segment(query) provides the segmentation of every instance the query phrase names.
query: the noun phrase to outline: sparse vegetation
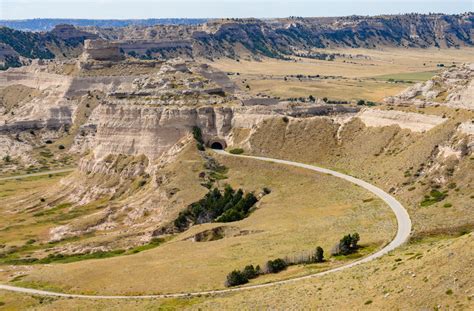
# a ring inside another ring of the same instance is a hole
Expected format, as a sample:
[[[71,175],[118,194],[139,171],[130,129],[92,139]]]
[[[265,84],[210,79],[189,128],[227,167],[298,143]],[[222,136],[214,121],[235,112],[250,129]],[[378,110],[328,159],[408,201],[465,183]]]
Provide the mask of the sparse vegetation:
[[[84,260],[97,259],[101,259],[115,257],[121,255],[129,255],[139,253],[139,252],[154,248],[160,245],[165,241],[161,238],[153,238],[149,243],[126,250],[125,249],[121,249],[106,251],[99,251],[87,253],[69,254],[50,254],[46,257],[40,259],[32,257],[23,258],[3,259],[4,263],[12,265],[46,264],[59,263],[68,263],[80,261]],[[35,242],[26,244],[30,245]]]
[[[233,148],[235,149],[231,149],[229,152],[229,153],[234,154],[242,154],[244,153],[244,149],[240,148]]]
[[[202,132],[200,128],[196,126],[194,128],[193,126],[192,133],[194,138],[197,143],[196,144],[197,149],[201,151],[203,151],[205,150],[204,141],[202,136]]]
[[[424,199],[423,200],[420,204],[420,206],[425,207],[435,204],[435,203],[443,201],[448,195],[447,192],[442,192],[436,189],[432,189],[429,195],[425,195]]]

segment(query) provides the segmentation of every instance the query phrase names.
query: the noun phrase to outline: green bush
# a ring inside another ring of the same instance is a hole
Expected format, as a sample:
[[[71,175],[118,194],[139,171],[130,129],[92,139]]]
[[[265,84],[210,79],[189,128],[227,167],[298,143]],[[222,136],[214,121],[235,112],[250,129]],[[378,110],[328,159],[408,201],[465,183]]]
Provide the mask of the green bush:
[[[285,270],[288,265],[283,259],[279,258],[278,258],[274,260],[269,260],[266,264],[266,269],[267,273],[277,273],[283,270]]]
[[[204,142],[202,136],[202,132],[200,128],[196,126],[194,126],[192,130],[193,136],[196,141],[201,144],[204,145]]]
[[[425,195],[424,200],[419,204],[423,207],[429,206],[443,200],[447,197],[447,195],[446,191],[444,192],[440,192],[440,191],[436,189],[432,189],[429,195]]]
[[[358,233],[354,233],[353,235],[349,234],[344,236],[340,241],[334,248],[332,251],[332,255],[347,255],[352,253],[356,251],[358,247],[358,243],[360,239],[360,237]]]
[[[260,266],[257,265],[255,268],[253,265],[247,265],[242,272],[247,279],[252,279],[257,277],[261,272]]]
[[[248,279],[243,272],[236,270],[233,271],[227,275],[227,279],[225,285],[227,287],[237,286],[240,285],[248,283]]]
[[[245,151],[241,148],[234,148],[235,149],[231,149],[229,152],[229,153],[234,154],[243,154],[244,152]]]
[[[197,149],[200,151],[204,151],[205,149],[204,145],[203,144],[198,142],[196,145]]]

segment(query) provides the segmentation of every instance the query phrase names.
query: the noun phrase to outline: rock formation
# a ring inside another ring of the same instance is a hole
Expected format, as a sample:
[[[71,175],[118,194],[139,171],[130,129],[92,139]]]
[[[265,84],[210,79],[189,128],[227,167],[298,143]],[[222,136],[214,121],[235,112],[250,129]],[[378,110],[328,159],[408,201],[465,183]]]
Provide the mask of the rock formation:
[[[474,63],[469,64],[465,64],[459,67],[453,67],[448,69],[440,74],[425,82],[417,84],[409,88],[400,94],[386,99],[385,102],[394,105],[409,105],[424,106],[443,105],[455,108],[460,108],[474,110]]]
[[[125,57],[120,53],[120,49],[118,43],[101,40],[91,40],[89,39],[84,41],[84,50],[82,56],[81,54],[81,59],[85,61],[93,60],[96,61],[118,61],[123,59]]]

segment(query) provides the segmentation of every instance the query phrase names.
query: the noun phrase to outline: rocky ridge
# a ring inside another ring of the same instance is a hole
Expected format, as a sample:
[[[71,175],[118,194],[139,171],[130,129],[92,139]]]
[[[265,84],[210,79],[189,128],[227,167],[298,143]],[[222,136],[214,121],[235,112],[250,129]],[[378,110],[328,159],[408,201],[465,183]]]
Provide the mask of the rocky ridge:
[[[3,54],[9,54],[8,62],[3,59],[6,68],[22,65],[18,56],[26,58],[51,58],[76,57],[84,39],[102,39],[115,42],[124,54],[145,59],[167,59],[183,56],[191,58],[203,57],[207,58],[222,57],[238,58],[245,54],[257,58],[264,56],[275,58],[287,58],[293,55],[313,57],[325,59],[329,56],[311,51],[315,48],[352,47],[372,48],[381,47],[413,47],[426,48],[430,47],[445,48],[473,46],[473,13],[469,13],[454,15],[433,14],[425,15],[416,14],[377,16],[372,17],[360,16],[316,18],[288,18],[261,20],[257,19],[232,19],[210,20],[203,24],[183,25],[129,26],[128,27],[108,28],[93,27],[75,28],[69,25],[58,25],[54,30],[44,33],[32,33],[17,31],[4,27],[0,29]],[[33,50],[23,48],[26,46],[35,46]]]
[[[396,96],[385,99],[385,102],[392,105],[415,105],[419,107],[441,105],[456,108],[474,110],[474,63],[469,64],[465,64],[459,67],[452,67],[438,75],[427,81],[422,83],[418,83]]]

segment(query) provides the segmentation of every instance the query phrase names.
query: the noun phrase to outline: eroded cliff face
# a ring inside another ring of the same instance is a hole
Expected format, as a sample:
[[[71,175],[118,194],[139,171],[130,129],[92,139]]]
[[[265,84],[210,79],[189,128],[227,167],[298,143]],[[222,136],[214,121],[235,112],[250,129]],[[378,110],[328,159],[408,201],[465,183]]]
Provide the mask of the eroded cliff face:
[[[110,249],[144,243],[150,240],[160,227],[176,218],[180,210],[206,193],[212,170],[208,154],[198,151],[191,133],[194,126],[201,129],[205,145],[219,140],[229,147],[243,147],[246,152],[324,165],[351,172],[396,194],[402,194],[415,211],[424,193],[432,187],[445,188],[455,181],[467,189],[472,182],[472,176],[466,173],[471,168],[474,143],[471,112],[459,113],[455,110],[438,111],[435,106],[427,113],[413,109],[361,109],[353,106],[314,103],[280,102],[276,99],[252,98],[240,90],[222,73],[206,65],[177,59],[161,64],[140,63],[137,68],[151,70],[145,74],[120,76],[103,76],[112,69],[109,61],[94,61],[93,66],[75,67],[79,71],[69,75],[54,73],[40,65],[24,70],[7,71],[3,94],[9,99],[11,94],[23,94],[16,100],[4,100],[4,132],[0,137],[9,139],[8,143],[0,141],[2,150],[22,152],[44,146],[46,138],[65,145],[64,154],[78,156],[77,169],[55,188],[41,194],[47,201],[43,202],[36,196],[22,198],[8,204],[37,211],[47,210],[62,202],[68,202],[68,213],[84,210],[94,211],[50,230],[49,240],[56,241],[90,234],[98,236],[87,243],[67,244],[54,250],[60,252],[79,252]],[[458,194],[452,193],[453,203],[460,205],[453,219],[454,225],[467,225],[457,214],[470,212],[462,202],[467,198],[463,189]],[[135,68],[133,64],[122,62],[111,65],[123,68]],[[418,219],[434,216],[421,212]],[[442,216],[434,220],[442,227]],[[21,90],[6,91],[20,86]],[[30,142],[28,137],[38,137]]]
[[[390,97],[385,100],[388,104],[397,105],[415,105],[419,107],[439,105],[449,106],[448,107],[474,110],[474,63],[469,64],[465,64],[459,67],[450,68],[435,76],[431,79],[422,83],[418,83],[396,96]]]

